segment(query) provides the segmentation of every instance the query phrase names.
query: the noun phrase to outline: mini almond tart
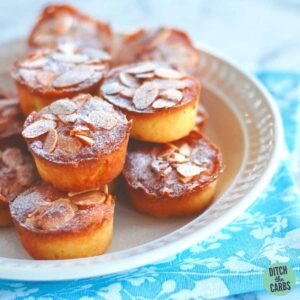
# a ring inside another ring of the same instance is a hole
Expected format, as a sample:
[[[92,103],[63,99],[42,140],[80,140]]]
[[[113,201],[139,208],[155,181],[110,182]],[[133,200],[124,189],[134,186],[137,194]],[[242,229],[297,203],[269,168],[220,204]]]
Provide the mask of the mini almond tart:
[[[94,256],[104,253],[111,243],[113,227],[113,218],[115,201],[114,197],[105,192],[97,191],[84,192],[80,194],[70,195],[66,192],[62,192],[45,183],[39,183],[19,195],[10,205],[10,209],[13,220],[23,246],[30,255],[36,259],[67,259]]]
[[[121,173],[124,164],[131,123],[127,121],[126,116],[121,112],[113,108],[113,106],[99,97],[94,97],[90,95],[80,95],[70,100],[66,99],[57,100],[50,105],[44,108],[39,112],[34,112],[29,115],[25,122],[24,129],[22,133],[33,156],[39,173],[44,180],[52,184],[57,188],[66,191],[81,191],[97,187],[110,182]]]
[[[123,174],[127,183],[129,193],[133,206],[139,211],[158,217],[164,217],[186,215],[194,213],[200,213],[208,207],[212,201],[215,192],[218,176],[222,170],[221,155],[220,150],[206,138],[197,133],[192,133],[187,137],[171,144],[154,145],[152,144],[135,144],[128,154]]]
[[[0,227],[7,226],[11,224],[11,217],[9,211],[8,203],[12,201],[22,192],[33,184],[37,178],[37,174],[34,166],[32,162],[31,158],[28,153],[26,154],[22,153],[20,149],[12,147],[1,147],[0,154]]]
[[[111,52],[113,41],[113,35],[109,25],[84,14],[72,6],[61,4],[49,5],[43,10],[28,39],[28,44],[30,48],[52,48],[62,44],[72,44],[80,48],[90,47],[103,49],[108,52]]]
[[[25,59],[14,63],[11,74],[15,81],[22,110],[27,115],[33,111],[37,111],[58,99],[75,96],[81,93],[88,93],[93,95],[97,93],[103,77],[103,74],[107,71],[110,57],[107,53],[101,50],[89,48],[81,50],[73,48],[62,47],[52,50],[42,50],[30,55]]]
[[[145,61],[163,61],[178,69],[182,69],[193,74],[198,65],[200,56],[199,51],[194,46],[187,34],[177,29],[171,28],[167,28],[161,27],[163,28],[145,30],[145,29],[138,30],[137,32],[124,36],[113,60],[113,64],[116,66],[126,64],[130,64]]]
[[[198,80],[191,76],[159,63],[149,62],[125,66],[113,69],[108,73],[100,90],[103,97],[111,103],[121,109],[126,115],[128,119],[133,120],[133,125],[131,133],[131,137],[145,141],[161,143],[173,141],[188,135],[195,125],[196,112],[200,95],[201,86]]]

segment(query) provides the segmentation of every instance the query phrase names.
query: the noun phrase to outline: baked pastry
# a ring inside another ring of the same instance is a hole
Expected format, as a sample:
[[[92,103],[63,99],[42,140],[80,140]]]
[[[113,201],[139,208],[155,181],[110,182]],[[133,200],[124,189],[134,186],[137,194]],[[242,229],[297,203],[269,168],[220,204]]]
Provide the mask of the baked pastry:
[[[106,51],[111,52],[113,41],[113,35],[109,25],[84,14],[75,8],[71,6],[63,4],[53,4],[48,6],[43,10],[28,39],[28,44],[30,48],[42,48],[49,47],[53,48],[62,44],[72,44],[80,48],[84,48],[88,47],[104,49]]]
[[[192,133],[188,136],[171,144],[165,144],[157,145],[136,143],[128,154],[123,174],[127,183],[130,197],[133,205],[138,211],[147,213],[157,217],[164,217],[185,215],[195,213],[199,213],[209,206],[212,201],[215,192],[218,176],[222,170],[221,155],[220,150],[207,139],[198,133]]]
[[[163,27],[156,29],[141,29],[131,34],[124,36],[113,60],[114,66],[134,63],[142,61],[162,61],[167,63],[174,67],[193,73],[199,62],[200,55],[198,50],[194,46],[187,34],[180,30],[172,28]]]
[[[85,94],[71,99],[62,99],[54,102],[40,111],[31,113],[26,120],[24,125],[24,129],[22,133],[34,158],[39,173],[44,180],[52,184],[57,188],[66,191],[81,191],[96,188],[111,181],[120,174],[124,164],[131,123],[127,121],[125,115],[121,112],[114,109],[112,105],[100,98]]]
[[[23,126],[24,118],[20,109],[19,102],[17,98],[11,98],[6,94],[0,91],[0,137],[1,145],[5,143],[5,144],[9,144],[14,139],[18,139],[18,136],[20,136]]]
[[[46,106],[55,100],[68,97],[72,97],[81,93],[85,93],[96,94],[104,74],[108,68],[110,57],[107,53],[101,50],[97,50],[88,48],[82,50],[66,47],[62,47],[52,50],[41,50],[33,54],[30,54],[26,59],[15,62],[11,72],[12,76],[15,80],[20,102],[23,111],[27,116],[31,111],[38,110]]]
[[[29,154],[22,153],[20,149],[13,147],[2,147],[1,145],[0,150],[0,227],[7,226],[11,224],[11,219],[8,206],[8,203],[12,201],[22,192],[33,184],[37,177],[36,171]]]
[[[191,131],[195,124],[195,120],[197,107],[200,96],[201,85],[197,79],[191,76],[163,64],[151,62],[142,63],[124,66],[113,69],[108,73],[100,89],[102,96],[111,103],[119,108],[126,114],[128,119],[133,120],[133,125],[131,133],[131,137],[145,141],[162,143],[176,140],[185,136]]]
[[[112,240],[114,206],[115,202],[114,197],[105,192],[99,191],[90,191],[74,195],[62,192],[45,183],[39,183],[20,194],[10,205],[10,209],[15,226],[24,247],[31,256],[36,259],[61,259],[85,257],[98,255],[104,253]]]

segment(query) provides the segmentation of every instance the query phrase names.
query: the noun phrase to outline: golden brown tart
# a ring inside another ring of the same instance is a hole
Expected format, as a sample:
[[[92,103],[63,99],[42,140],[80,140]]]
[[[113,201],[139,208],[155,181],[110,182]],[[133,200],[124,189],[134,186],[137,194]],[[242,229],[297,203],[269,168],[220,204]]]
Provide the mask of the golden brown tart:
[[[65,44],[72,44],[80,48],[90,47],[103,49],[109,52],[111,52],[113,40],[113,35],[109,25],[84,14],[75,8],[71,6],[63,4],[57,4],[53,5],[49,5],[43,10],[28,39],[29,48],[40,48],[49,47],[54,48],[58,45]]]
[[[128,119],[133,120],[133,125],[131,133],[131,137],[145,141],[162,143],[176,140],[185,136],[192,130],[195,124],[196,112],[200,96],[201,85],[197,79],[164,64],[153,62],[142,63],[124,66],[113,69],[108,73],[100,89],[102,96],[108,101],[123,111],[126,115]]]
[[[21,241],[24,247],[31,256],[36,259],[63,259],[93,256],[101,254],[106,250],[112,240],[114,206],[115,201],[113,196],[109,195],[107,191],[90,191],[78,194],[72,194],[60,191],[45,183],[39,183],[20,194],[10,205],[10,209],[12,217]]]
[[[8,206],[8,203],[14,200],[19,194],[32,185],[37,178],[37,174],[30,155],[23,152],[18,148],[12,147],[2,147],[1,145],[0,150],[0,227],[7,226],[11,224],[11,219]]]
[[[108,68],[110,57],[107,53],[99,49],[86,48],[81,50],[71,47],[60,47],[56,49],[41,50],[30,55],[23,60],[16,61],[12,69],[11,74],[15,81],[22,110],[27,116],[31,111],[38,110],[58,99],[68,97],[72,97],[81,93],[85,93],[96,94],[104,74]]]
[[[187,34],[180,30],[173,28],[162,27],[157,29],[141,29],[129,35],[125,35],[115,56],[113,62],[115,66],[134,63],[142,61],[162,61],[167,63],[174,67],[193,73],[198,65],[200,56],[199,51],[194,46]]]
[[[113,106],[101,98],[86,95],[80,95],[72,99],[61,99],[44,108],[39,112],[34,112],[29,115],[25,122],[24,129],[22,133],[35,160],[38,171],[43,179],[47,182],[53,184],[56,188],[67,191],[82,191],[88,189],[96,188],[111,181],[120,174],[124,164],[131,123],[127,121],[126,116],[121,112],[113,108]]]
[[[127,183],[130,197],[133,205],[138,211],[147,213],[157,217],[163,217],[184,215],[201,212],[211,204],[214,195],[217,181],[219,175],[222,170],[221,155],[220,150],[207,139],[198,133],[192,133],[187,137],[170,144],[162,144],[160,145],[135,143],[127,154],[127,158],[123,174]]]

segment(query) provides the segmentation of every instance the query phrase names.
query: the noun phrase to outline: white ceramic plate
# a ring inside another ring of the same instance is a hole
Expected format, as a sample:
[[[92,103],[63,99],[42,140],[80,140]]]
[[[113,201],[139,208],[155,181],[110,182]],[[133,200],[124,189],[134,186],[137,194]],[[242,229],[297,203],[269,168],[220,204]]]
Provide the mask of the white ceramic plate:
[[[45,261],[35,261],[30,258],[23,249],[13,228],[0,229],[0,278],[20,280],[51,280],[74,279],[103,275],[127,270],[162,259],[185,249],[225,226],[244,211],[257,197],[270,180],[278,165],[282,143],[282,128],[279,114],[270,96],[258,82],[235,65],[214,52],[204,47],[200,47],[202,54],[199,69],[199,76],[204,88],[202,100],[210,116],[207,134],[216,144],[220,146],[223,153],[225,168],[224,174],[220,178],[214,204],[202,215],[185,218],[157,219],[136,212],[131,208],[127,199],[118,199],[116,210],[113,242],[107,253],[101,256],[81,259]],[[16,55],[24,54],[24,42],[14,42],[0,46],[0,84],[11,85],[7,71],[7,67],[11,64]]]

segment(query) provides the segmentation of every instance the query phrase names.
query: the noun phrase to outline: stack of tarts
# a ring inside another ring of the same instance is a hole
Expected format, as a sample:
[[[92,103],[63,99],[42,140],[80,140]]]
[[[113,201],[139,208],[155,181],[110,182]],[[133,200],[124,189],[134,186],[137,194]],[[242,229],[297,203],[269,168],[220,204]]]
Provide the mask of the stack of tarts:
[[[11,73],[16,85],[18,98],[0,92],[0,165],[0,226],[7,226],[13,221],[23,246],[34,259],[60,259],[86,257],[104,253],[112,240],[115,198],[109,188],[121,172],[134,208],[138,211],[158,217],[178,216],[201,212],[210,205],[214,196],[218,177],[222,170],[221,151],[203,135],[209,117],[200,102],[201,83],[192,75],[196,72],[200,55],[186,34],[177,29],[161,28],[154,30],[143,30],[121,37],[115,35],[107,24],[94,19],[67,5],[50,5],[41,14],[28,39],[29,52],[26,58],[15,61]]]

